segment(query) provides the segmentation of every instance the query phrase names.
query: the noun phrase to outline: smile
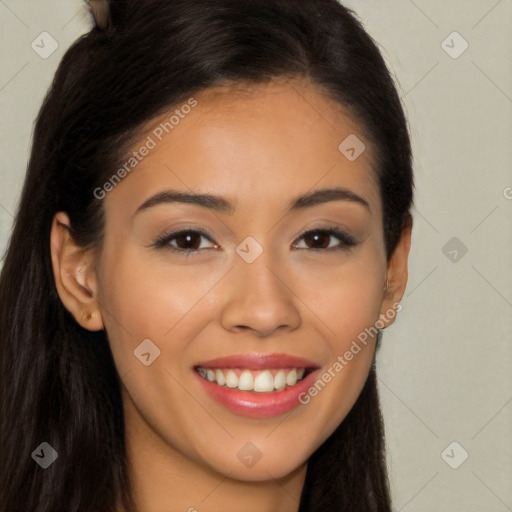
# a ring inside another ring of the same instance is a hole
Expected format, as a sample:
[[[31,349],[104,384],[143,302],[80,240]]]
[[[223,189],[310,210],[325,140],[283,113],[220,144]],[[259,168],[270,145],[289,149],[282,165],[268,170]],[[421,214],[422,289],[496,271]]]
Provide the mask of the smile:
[[[287,413],[301,404],[298,397],[310,387],[314,381],[320,367],[316,364],[309,360],[285,354],[247,354],[230,356],[202,362],[194,366],[194,372],[202,388],[213,401],[222,407],[237,415],[258,419],[271,418]]]
[[[306,368],[292,368],[256,370],[244,369],[227,369],[199,367],[197,369],[198,374],[205,379],[218,385],[233,389],[237,389],[242,391],[269,392],[279,391],[295,385],[304,378],[306,372]]]

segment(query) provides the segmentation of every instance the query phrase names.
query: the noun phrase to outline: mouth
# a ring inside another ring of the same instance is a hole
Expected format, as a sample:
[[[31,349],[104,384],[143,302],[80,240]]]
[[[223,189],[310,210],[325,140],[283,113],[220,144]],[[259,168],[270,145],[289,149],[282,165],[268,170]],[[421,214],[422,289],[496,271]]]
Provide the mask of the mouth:
[[[200,366],[196,368],[197,373],[204,379],[226,388],[259,393],[270,392],[275,392],[292,387],[305,378],[314,369],[310,368],[269,368],[262,370],[253,370],[246,368],[212,368]]]
[[[219,404],[238,415],[254,418],[270,418],[290,411],[300,404],[299,397],[308,390],[314,381],[314,376],[320,367],[314,363],[298,357],[279,354],[250,354],[241,356],[231,356],[203,362],[194,367],[194,371],[207,394]]]

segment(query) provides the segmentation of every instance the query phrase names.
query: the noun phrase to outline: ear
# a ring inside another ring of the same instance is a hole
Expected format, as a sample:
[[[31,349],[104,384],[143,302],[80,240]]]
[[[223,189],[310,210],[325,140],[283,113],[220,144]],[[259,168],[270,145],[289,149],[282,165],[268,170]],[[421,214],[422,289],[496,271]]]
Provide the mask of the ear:
[[[85,249],[77,245],[73,240],[70,233],[70,224],[68,216],[63,212],[58,212],[54,217],[51,232],[51,257],[54,277],[58,294],[63,304],[81,326],[92,331],[102,330],[104,327],[100,309],[96,298],[97,294],[97,281],[93,263],[93,254],[91,249]]]
[[[387,263],[387,280],[380,312],[380,321],[384,328],[392,324],[396,316],[398,304],[402,298],[405,291],[408,279],[408,258],[411,244],[412,222],[412,217],[409,217],[405,223],[398,243]],[[393,311],[392,316],[389,311]]]

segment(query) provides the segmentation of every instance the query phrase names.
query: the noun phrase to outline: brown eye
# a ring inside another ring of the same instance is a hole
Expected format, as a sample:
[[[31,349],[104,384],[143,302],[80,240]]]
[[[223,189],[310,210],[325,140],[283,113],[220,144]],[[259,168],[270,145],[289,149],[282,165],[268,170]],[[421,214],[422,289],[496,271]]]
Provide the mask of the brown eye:
[[[202,249],[217,248],[218,246],[208,234],[199,230],[182,230],[180,231],[164,235],[158,238],[152,246],[158,248],[164,248],[172,251],[186,253],[190,254],[196,252],[200,252]],[[206,239],[206,243],[202,241]],[[208,247],[208,243],[212,244]]]
[[[357,245],[356,240],[350,235],[337,229],[328,227],[330,228],[320,228],[308,231],[301,235],[298,239],[304,241],[306,247],[298,247],[298,243],[294,246],[300,249],[325,250],[343,250]]]
[[[321,232],[311,232],[307,233],[304,237],[306,244],[310,244],[316,246],[313,248],[327,248],[330,243],[331,235],[325,232]]]
[[[178,248],[187,250],[192,249],[198,249],[201,244],[201,236],[195,233],[188,232],[184,234],[180,234],[174,237],[174,239]]]

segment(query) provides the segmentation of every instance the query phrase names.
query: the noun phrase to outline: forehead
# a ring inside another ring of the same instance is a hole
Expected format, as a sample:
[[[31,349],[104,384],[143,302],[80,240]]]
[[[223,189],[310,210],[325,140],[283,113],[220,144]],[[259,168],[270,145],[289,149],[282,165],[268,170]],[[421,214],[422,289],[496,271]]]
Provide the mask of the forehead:
[[[169,118],[181,108],[177,105],[148,124],[134,150],[151,137],[156,145],[117,189],[115,195],[130,188],[138,200],[167,187],[228,196],[235,205],[239,202],[261,204],[262,196],[268,201],[283,202],[283,195],[296,196],[315,188],[334,186],[347,187],[366,197],[369,202],[379,202],[379,195],[375,177],[373,149],[356,120],[345,107],[329,99],[319,88],[304,80],[281,80],[262,84],[237,84],[212,88],[200,92],[193,97],[197,104],[191,109],[182,109],[179,121],[170,131]],[[354,160],[347,144],[362,152]]]

